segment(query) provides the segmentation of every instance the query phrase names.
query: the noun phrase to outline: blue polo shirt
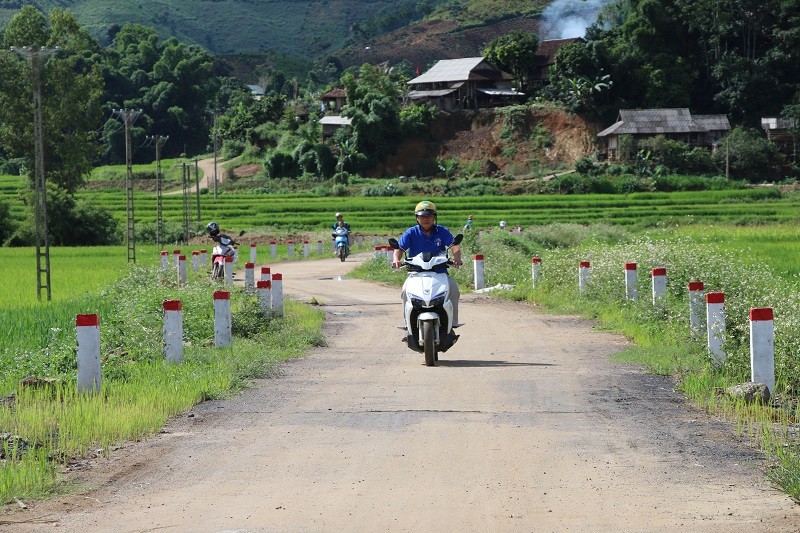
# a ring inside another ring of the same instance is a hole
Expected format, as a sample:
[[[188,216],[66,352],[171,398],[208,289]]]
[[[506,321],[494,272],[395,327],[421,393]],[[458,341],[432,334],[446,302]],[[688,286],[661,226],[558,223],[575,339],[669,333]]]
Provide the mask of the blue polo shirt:
[[[430,252],[437,256],[453,243],[454,237],[446,227],[435,224],[432,228],[430,235],[426,234],[419,225],[413,226],[406,230],[399,240],[399,247],[407,252],[409,258],[424,252]],[[447,269],[446,265],[434,270],[437,272],[445,272]]]

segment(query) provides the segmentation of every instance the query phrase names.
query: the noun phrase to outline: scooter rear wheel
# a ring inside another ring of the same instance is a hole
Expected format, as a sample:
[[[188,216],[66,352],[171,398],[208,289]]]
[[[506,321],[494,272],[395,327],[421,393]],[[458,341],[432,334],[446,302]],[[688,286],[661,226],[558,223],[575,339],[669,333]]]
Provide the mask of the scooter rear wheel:
[[[347,254],[346,255],[346,250],[344,246],[338,248],[338,254],[340,258],[341,261],[344,262]]]
[[[435,343],[434,323],[430,321],[424,321],[422,324],[423,349],[424,353],[426,366],[434,366],[437,358]]]

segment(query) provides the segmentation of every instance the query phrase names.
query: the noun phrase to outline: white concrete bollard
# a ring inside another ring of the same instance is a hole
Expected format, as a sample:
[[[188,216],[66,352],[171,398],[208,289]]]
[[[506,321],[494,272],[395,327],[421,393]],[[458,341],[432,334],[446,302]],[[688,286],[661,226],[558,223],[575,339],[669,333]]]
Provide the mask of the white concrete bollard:
[[[356,237],[357,246],[360,248],[364,246],[364,236],[360,234]]]
[[[479,254],[474,256],[474,286],[475,290],[479,290],[485,288],[484,256]]]
[[[304,240],[303,245],[303,255],[305,259],[308,259],[310,255],[310,247],[309,242],[308,240]]]
[[[535,288],[541,279],[541,259],[538,257],[532,257],[531,261],[532,277],[532,287]]]
[[[77,341],[78,373],[77,386],[79,392],[99,392],[102,384],[100,357],[100,337],[99,316],[95,314],[77,314],[76,319],[76,337]]]
[[[259,304],[262,311],[266,312],[272,308],[271,281],[269,280],[262,280],[257,282],[257,291],[259,300]]]
[[[277,316],[284,316],[284,302],[283,298],[282,273],[274,273],[272,276],[272,281],[271,294],[272,306]]]
[[[234,264],[238,264],[239,254],[238,245],[234,245],[233,248],[234,251],[233,256],[233,262]]]
[[[224,264],[224,279],[225,285],[233,285],[233,267],[234,257],[230,256],[226,256]]]
[[[251,261],[245,264],[245,292],[248,294],[254,294],[255,285],[254,274],[254,265]]]
[[[181,255],[181,251],[179,250],[174,250],[173,253],[173,260],[174,264],[177,268],[178,265],[179,257]]]
[[[294,253],[294,242],[290,240],[290,241],[287,242],[287,254],[289,259],[293,259]]]
[[[625,285],[626,301],[634,301],[638,300],[638,276],[637,263],[633,262],[625,262]]]
[[[689,312],[690,330],[692,337],[697,338],[701,337],[704,331],[705,325],[704,290],[704,286],[703,282],[697,281],[693,281],[688,283],[689,301]]]
[[[208,263],[207,249],[201,249],[200,252],[200,263],[203,267],[204,266]]]
[[[169,254],[167,251],[161,251],[161,269],[165,271],[168,270]]]
[[[251,243],[250,246],[250,254],[249,258],[250,258],[249,262],[255,264],[257,261],[257,244],[255,243]]]
[[[277,253],[276,247],[276,243],[275,241],[271,241],[270,246],[270,256],[272,260],[276,259]]]
[[[179,255],[178,260],[177,274],[179,286],[183,286],[186,284],[187,280],[186,259],[186,255]]]
[[[380,246],[375,246],[374,249],[374,258],[376,259],[380,258],[383,252],[382,247]]]
[[[164,322],[164,353],[167,362],[174,363],[180,363],[183,359],[183,326],[182,303],[180,300],[166,300],[163,302]]]
[[[373,235],[373,246],[378,246],[380,241],[379,240],[378,235],[374,234]]]
[[[214,322],[215,346],[219,348],[232,345],[232,328],[230,306],[230,292],[224,291],[215,291],[213,295],[214,301]]]
[[[663,306],[666,301],[666,289],[667,285],[666,278],[666,267],[657,267],[652,269],[652,302],[654,306]]]
[[[582,295],[586,291],[590,280],[591,272],[591,266],[590,261],[579,261],[579,291]]]
[[[322,256],[323,254],[323,242],[322,240],[318,240],[317,243],[317,252],[318,256]]]
[[[192,251],[192,270],[195,272],[199,270],[199,252],[195,250],[196,251]]]
[[[726,355],[722,347],[724,340],[726,329],[724,306],[724,292],[710,292],[706,294],[707,316],[707,336],[708,348],[715,366],[719,366],[725,363]]]
[[[270,267],[261,267],[261,278],[260,278],[262,281],[267,280],[271,280],[271,274]]]
[[[774,356],[774,331],[773,308],[750,308],[750,335],[751,381],[755,383],[765,383],[771,394],[774,394],[775,379]]]

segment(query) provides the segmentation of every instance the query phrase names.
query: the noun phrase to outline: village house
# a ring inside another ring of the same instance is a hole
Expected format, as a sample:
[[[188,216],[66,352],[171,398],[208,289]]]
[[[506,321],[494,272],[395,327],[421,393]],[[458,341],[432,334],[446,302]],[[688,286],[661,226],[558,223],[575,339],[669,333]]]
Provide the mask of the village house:
[[[581,37],[573,38],[546,40],[541,41],[538,46],[534,65],[530,73],[529,84],[530,88],[541,87],[549,83],[549,69],[554,64],[556,52],[566,44],[574,42],[584,42]]]
[[[482,56],[438,61],[433,67],[421,75],[407,82],[411,89],[406,95],[406,99],[414,103],[431,103],[446,111],[458,109],[476,109],[482,107],[492,107],[520,102],[526,95],[513,89],[512,85],[513,77],[489,64]]]
[[[322,106],[322,111],[325,112],[337,113],[341,111],[346,102],[347,96],[345,89],[336,87],[326,92],[321,96]]]
[[[319,120],[319,122],[322,127],[322,141],[323,143],[335,133],[339,129],[342,127],[351,125],[352,119],[348,117],[336,115],[326,115]]]
[[[246,85],[250,91],[252,97],[256,100],[260,100],[264,97],[265,93],[265,89],[258,85]]]
[[[775,144],[780,152],[789,157],[792,161],[796,161],[797,147],[797,139],[795,133],[797,129],[797,121],[793,119],[769,117],[763,117],[761,120],[761,125],[765,132],[769,141]]]
[[[730,124],[726,115],[692,115],[687,108],[672,108],[668,109],[645,109],[641,110],[625,109],[619,110],[618,121],[596,135],[604,144],[604,152],[610,161],[619,158],[620,136],[631,135],[636,144],[650,137],[662,136],[668,139],[683,142],[692,147],[698,146],[710,148],[731,129]]]

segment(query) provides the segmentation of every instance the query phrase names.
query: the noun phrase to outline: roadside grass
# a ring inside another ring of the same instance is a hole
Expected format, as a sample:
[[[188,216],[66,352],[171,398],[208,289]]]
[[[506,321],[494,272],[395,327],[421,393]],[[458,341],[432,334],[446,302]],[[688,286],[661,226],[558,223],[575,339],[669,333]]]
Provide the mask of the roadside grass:
[[[498,297],[534,302],[549,312],[580,315],[597,321],[597,327],[625,335],[633,344],[614,356],[615,360],[641,365],[653,373],[674,376],[677,386],[689,401],[731,421],[740,433],[759,443],[769,463],[767,475],[780,488],[795,498],[800,498],[800,459],[797,399],[800,388],[800,291],[797,277],[786,264],[794,249],[791,227],[777,229],[773,237],[778,242],[785,239],[788,245],[754,257],[752,251],[771,233],[770,226],[743,229],[738,233],[734,227],[710,227],[706,235],[703,225],[687,229],[687,234],[633,233],[615,227],[579,227],[568,225],[531,228],[519,235],[494,232],[476,240],[472,234],[464,242],[465,267],[453,273],[463,291],[472,286],[473,275],[472,254],[484,254],[486,285],[509,284],[515,288],[495,291]],[[775,311],[775,401],[768,405],[749,405],[724,393],[726,387],[750,380],[748,310],[752,307],[773,307]],[[704,339],[693,339],[689,331],[688,281],[703,280],[707,291],[723,291],[726,296],[726,363],[719,369],[710,364]],[[396,285],[403,284],[404,274],[389,272],[384,259],[370,261],[357,269],[353,275]],[[666,266],[668,298],[665,305],[655,308],[650,297],[650,268]],[[638,302],[624,301],[624,262],[638,262]],[[578,262],[591,260],[591,281],[584,295],[578,292]],[[534,290],[531,282],[530,257],[542,257],[542,279]]]
[[[187,286],[179,287],[156,268],[134,267],[129,274],[107,290],[75,302],[65,302],[64,316],[69,314],[69,326],[60,321],[53,329],[60,329],[57,337],[44,346],[30,346],[14,349],[9,342],[0,354],[0,366],[3,370],[0,409],[0,461],[0,502],[5,503],[17,498],[41,498],[66,489],[60,471],[70,461],[93,454],[109,454],[115,445],[123,441],[141,439],[160,430],[166,420],[205,400],[223,398],[247,386],[251,379],[269,376],[278,362],[303,355],[308,348],[324,344],[321,329],[323,313],[291,300],[285,303],[285,317],[279,318],[261,312],[256,297],[245,295],[242,289],[233,288],[232,311],[233,346],[227,349],[213,348],[213,290],[220,288],[203,273],[193,273]],[[89,394],[77,392],[73,311],[82,303],[100,301],[103,384],[101,393]],[[168,365],[163,357],[162,302],[166,299],[181,299],[184,309],[184,363]],[[22,386],[21,377],[35,375],[37,379],[29,386]]]

